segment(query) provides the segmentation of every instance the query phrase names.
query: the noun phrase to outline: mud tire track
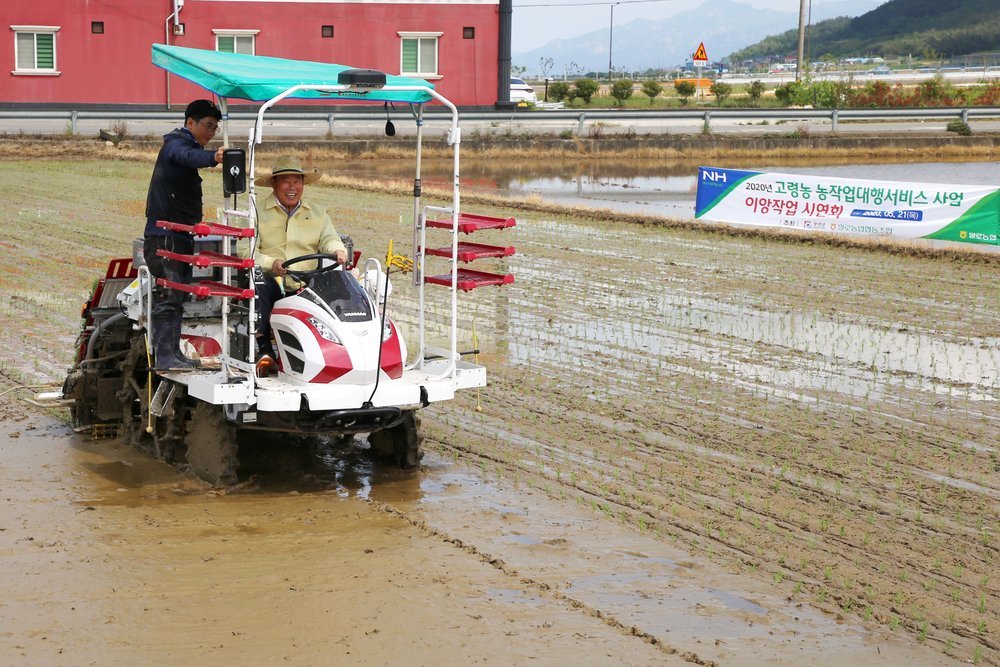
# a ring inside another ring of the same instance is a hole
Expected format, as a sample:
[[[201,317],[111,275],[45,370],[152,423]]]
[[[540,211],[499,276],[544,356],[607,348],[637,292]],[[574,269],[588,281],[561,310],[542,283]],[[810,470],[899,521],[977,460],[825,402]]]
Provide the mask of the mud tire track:
[[[380,511],[390,514],[406,522],[427,535],[431,536],[479,559],[507,576],[533,588],[541,594],[549,596],[602,622],[628,636],[635,637],[657,648],[665,654],[679,656],[687,662],[707,667],[718,667],[714,661],[708,661],[689,651],[682,651],[666,643],[659,638],[635,626],[626,625],[610,614],[554,589],[549,585],[520,573],[500,559],[459,538],[431,526],[425,522],[385,502],[369,499],[369,503]]]

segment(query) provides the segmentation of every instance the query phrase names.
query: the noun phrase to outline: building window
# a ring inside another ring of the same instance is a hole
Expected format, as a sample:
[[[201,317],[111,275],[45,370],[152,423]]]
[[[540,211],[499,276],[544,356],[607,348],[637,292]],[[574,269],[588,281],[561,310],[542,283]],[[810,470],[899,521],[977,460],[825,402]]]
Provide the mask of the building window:
[[[334,25],[322,25],[322,38],[334,38]]]
[[[400,32],[401,42],[401,62],[400,73],[404,75],[412,75],[426,77],[433,77],[438,76],[438,39],[444,33],[408,33]]]
[[[463,27],[463,39],[475,39],[475,27]]]
[[[93,21],[91,24],[91,28],[92,34],[104,34],[105,30],[104,29],[104,21]]]
[[[245,54],[248,55],[255,55],[255,38],[260,30],[230,30],[216,29],[212,31],[216,36],[216,50],[220,52]]]
[[[58,74],[56,67],[56,47],[55,33],[61,28],[46,26],[10,26],[15,33],[15,73],[50,74]]]

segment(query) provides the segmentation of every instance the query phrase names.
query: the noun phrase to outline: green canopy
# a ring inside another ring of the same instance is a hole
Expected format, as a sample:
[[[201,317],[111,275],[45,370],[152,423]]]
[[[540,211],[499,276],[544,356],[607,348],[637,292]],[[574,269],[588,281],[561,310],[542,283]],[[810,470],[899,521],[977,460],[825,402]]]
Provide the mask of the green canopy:
[[[267,101],[296,85],[337,86],[339,73],[352,67],[342,65],[222,52],[157,44],[152,44],[152,64],[191,81],[222,98],[233,98],[257,101]],[[370,89],[363,91],[341,91],[303,90],[293,93],[289,98],[383,102],[387,101],[422,104],[433,98],[426,90],[408,91],[394,91],[382,89]],[[434,88],[425,80],[386,74],[386,86],[419,86]]]

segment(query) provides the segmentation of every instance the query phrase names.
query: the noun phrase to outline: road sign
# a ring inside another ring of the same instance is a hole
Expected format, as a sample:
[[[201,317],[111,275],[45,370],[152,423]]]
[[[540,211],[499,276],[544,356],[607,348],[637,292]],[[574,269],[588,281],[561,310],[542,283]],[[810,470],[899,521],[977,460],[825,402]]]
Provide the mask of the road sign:
[[[699,66],[704,66],[708,64],[708,58],[706,49],[703,42],[701,42],[693,56],[693,61],[694,65]]]

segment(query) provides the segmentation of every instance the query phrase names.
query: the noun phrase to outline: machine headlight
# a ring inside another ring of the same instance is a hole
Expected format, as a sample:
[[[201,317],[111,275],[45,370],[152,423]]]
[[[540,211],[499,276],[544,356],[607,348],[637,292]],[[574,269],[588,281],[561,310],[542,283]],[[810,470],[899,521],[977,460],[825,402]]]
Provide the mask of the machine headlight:
[[[309,324],[313,327],[322,338],[334,343],[341,344],[341,342],[332,329],[326,324],[314,317],[309,317],[307,320]]]

